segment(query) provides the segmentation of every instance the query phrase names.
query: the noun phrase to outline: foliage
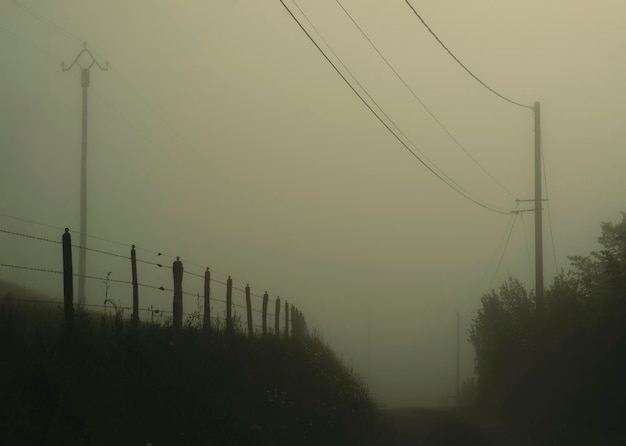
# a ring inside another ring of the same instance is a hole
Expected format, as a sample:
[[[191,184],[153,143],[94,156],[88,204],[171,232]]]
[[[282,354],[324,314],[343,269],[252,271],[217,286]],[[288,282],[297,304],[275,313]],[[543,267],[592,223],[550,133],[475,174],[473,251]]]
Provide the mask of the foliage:
[[[482,297],[482,306],[473,322],[470,332],[470,339],[476,350],[475,370],[478,376],[479,401],[485,406],[518,411],[548,418],[560,417],[602,426],[615,420],[616,406],[622,407],[626,398],[626,389],[623,378],[626,371],[626,220],[626,214],[621,224],[603,223],[599,241],[602,249],[587,256],[571,256],[572,270],[559,274],[545,293],[545,312],[541,315],[536,315],[533,294],[527,292],[519,281],[511,278],[501,286],[498,292],[492,291]]]
[[[298,340],[272,336],[249,338],[237,331],[231,333],[215,330],[209,334],[202,333],[193,316],[179,337],[171,338],[171,327],[150,322],[133,329],[126,318],[119,324],[114,314],[100,324],[91,324],[94,314],[78,311],[71,331],[63,325],[61,305],[34,306],[4,299],[0,303],[0,415],[3,422],[2,444],[101,445],[117,444],[220,445],[300,445],[386,444],[390,436],[365,388],[337,359],[330,349],[315,337]]]

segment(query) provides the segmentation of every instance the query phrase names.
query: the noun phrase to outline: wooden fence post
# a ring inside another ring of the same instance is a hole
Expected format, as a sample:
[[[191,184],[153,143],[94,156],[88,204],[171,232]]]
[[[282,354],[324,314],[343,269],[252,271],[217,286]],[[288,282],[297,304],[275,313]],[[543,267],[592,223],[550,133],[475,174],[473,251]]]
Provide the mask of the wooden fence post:
[[[247,316],[248,334],[251,339],[253,336],[252,312],[251,299],[251,294],[249,285],[246,285],[245,291],[246,297]]]
[[[183,311],[182,296],[183,265],[178,256],[174,262],[172,267],[173,271],[174,287],[173,310],[173,329],[175,334],[179,333],[182,329],[182,315]]]
[[[203,328],[205,333],[209,333],[211,329],[210,312],[210,272],[208,266],[205,271],[204,280],[204,315]]]
[[[139,319],[138,296],[137,266],[136,257],[135,245],[132,245],[131,252],[131,264],[132,278],[133,300],[133,311],[131,323],[134,328],[138,328]]]
[[[232,280],[230,276],[228,276],[227,284],[226,309],[227,314],[226,315],[226,328],[227,332],[231,332],[233,328],[232,319]]]
[[[268,295],[267,291],[266,291],[263,296],[262,318],[262,331],[263,335],[267,335],[267,315],[268,299]]]
[[[285,303],[285,338],[288,338],[289,336],[289,314],[290,316],[289,309],[289,305],[287,301]]]
[[[279,337],[280,331],[279,323],[280,321],[280,298],[278,297],[276,298],[275,319],[275,335]]]
[[[62,236],[63,269],[64,302],[64,315],[66,323],[71,324],[74,318],[73,295],[73,275],[72,254],[71,247],[72,249],[71,236],[68,228],[65,228],[65,232]]]

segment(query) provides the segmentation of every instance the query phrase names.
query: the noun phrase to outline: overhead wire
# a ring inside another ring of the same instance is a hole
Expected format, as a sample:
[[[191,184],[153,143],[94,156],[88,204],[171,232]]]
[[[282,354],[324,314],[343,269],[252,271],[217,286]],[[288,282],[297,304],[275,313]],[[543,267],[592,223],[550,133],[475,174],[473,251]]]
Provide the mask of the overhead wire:
[[[520,103],[509,98],[503,95],[492,88],[484,82],[479,78],[462,63],[442,41],[434,32],[408,0],[404,0],[411,9],[416,16],[436,40],[457,63],[469,74],[478,82],[488,90],[502,99],[508,102],[517,106],[530,109],[534,109],[534,107]]]
[[[559,269],[558,264],[556,253],[551,213],[549,194],[548,186],[547,182],[546,165],[544,155],[543,139],[541,133],[539,134],[540,142],[541,154],[543,169],[543,181],[544,183],[547,207],[548,220],[550,233],[551,244],[555,270],[555,274],[558,274]]]
[[[395,122],[369,93],[366,89],[352,72],[343,62],[341,59],[311,21],[295,0],[293,2],[297,8],[307,21],[311,27],[317,34],[333,55],[350,76],[360,88],[387,120],[404,139],[412,146],[415,151],[420,153],[421,157],[433,166],[440,174],[457,187],[467,193],[470,194],[465,188],[455,181],[439,168],[418,149],[416,145],[399,127]]]
[[[488,294],[491,289],[501,265],[508,246],[515,223],[515,220],[517,216],[517,212],[513,212],[510,219],[504,234],[502,238],[498,244],[494,257],[500,249],[500,247],[504,244],[501,255],[493,275],[486,290],[484,294]]]
[[[534,276],[534,270],[532,266],[532,262],[531,258],[530,247],[527,236],[526,230],[523,213],[521,213],[521,220],[525,243],[528,262],[529,266],[529,271],[531,272],[531,276],[533,283],[535,279]]]
[[[32,9],[26,6],[21,2],[17,0],[13,0],[12,3],[13,5],[22,10],[34,18],[52,29],[62,35],[68,39],[79,46],[83,46],[84,42],[80,40],[77,36],[71,33],[64,28],[42,15],[38,13]]]
[[[451,139],[470,159],[477,166],[495,183],[513,198],[517,198],[514,194],[499,181],[476,160],[463,145],[448,129],[419,97],[414,90],[405,80],[388,60],[350,13],[343,5],[340,0],[335,0],[339,6],[372,47],[394,74],[439,126]]]
[[[62,60],[39,46],[33,43],[26,39],[9,29],[1,25],[0,24],[0,29],[10,34],[17,39],[28,45],[39,52],[47,56],[47,57],[60,63],[62,63]]]
[[[406,150],[435,176],[459,194],[479,206],[496,213],[504,214],[508,214],[511,212],[480,201],[472,196],[467,192],[454,186],[441,175],[414,151],[407,144],[390,126],[373,108],[348,80],[342,72],[323,50],[290,9],[283,0],[279,0],[287,12],[298,25],[308,38],[332,67],[342,79],[360,100],[375,117],[392,135]]]

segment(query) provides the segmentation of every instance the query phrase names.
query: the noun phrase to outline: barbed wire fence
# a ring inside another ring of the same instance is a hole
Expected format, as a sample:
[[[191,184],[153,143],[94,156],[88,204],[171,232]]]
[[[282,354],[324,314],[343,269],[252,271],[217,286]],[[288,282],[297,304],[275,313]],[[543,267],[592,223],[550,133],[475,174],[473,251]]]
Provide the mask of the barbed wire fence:
[[[72,243],[70,231],[66,228],[60,240],[33,234],[0,228],[0,234],[9,237],[27,239],[37,243],[61,245],[63,253],[63,269],[55,269],[29,265],[19,265],[11,263],[0,263],[0,268],[15,269],[38,274],[62,275],[63,285],[63,302],[20,298],[19,302],[63,307],[65,321],[71,324],[74,318],[75,309],[103,312],[103,321],[109,316],[114,316],[119,321],[128,319],[125,312],[130,312],[130,322],[135,329],[141,323],[171,325],[175,336],[184,328],[194,328],[207,332],[223,330],[227,332],[247,332],[248,336],[269,335],[295,337],[308,336],[308,330],[304,316],[300,310],[285,300],[282,306],[280,296],[272,300],[266,290],[263,294],[253,293],[248,284],[243,288],[234,284],[230,275],[226,281],[211,277],[211,272],[207,266],[204,274],[184,270],[183,262],[178,258],[170,265],[137,257],[135,245],[131,246],[130,255],[82,246]],[[73,272],[72,251],[83,250],[93,255],[127,261],[131,271],[131,280],[111,278],[111,271],[105,277],[91,274],[80,275]],[[73,282],[76,277],[83,277],[88,280],[102,282],[105,286],[105,298],[102,304],[83,304],[79,306],[74,304]],[[138,263],[141,267],[171,270],[173,287],[138,281]],[[118,284],[132,287],[132,307],[108,297],[110,284]],[[154,299],[144,295],[145,291],[152,291],[173,293],[172,309],[159,308],[147,303]],[[183,277],[193,278],[190,286],[183,287]],[[160,251],[141,249],[160,256]],[[199,287],[197,279],[202,279],[203,286]],[[188,291],[193,288],[200,290],[195,292]],[[192,311],[182,309],[192,307]]]

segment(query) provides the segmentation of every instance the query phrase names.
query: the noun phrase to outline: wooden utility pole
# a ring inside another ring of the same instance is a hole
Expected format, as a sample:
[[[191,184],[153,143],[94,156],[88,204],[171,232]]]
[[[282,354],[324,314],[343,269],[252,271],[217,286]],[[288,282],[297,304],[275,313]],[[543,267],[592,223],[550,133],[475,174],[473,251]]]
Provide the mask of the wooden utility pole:
[[[175,335],[179,334],[182,329],[183,309],[182,295],[183,295],[182,283],[183,277],[183,263],[177,257],[172,266],[174,286],[173,309],[173,320],[172,324],[174,333]]]
[[[538,319],[541,320],[543,312],[544,302],[543,254],[542,208],[543,201],[542,196],[542,173],[541,134],[540,103],[536,101],[534,105],[535,131],[535,212],[535,276],[536,280],[535,287],[536,311]]]
[[[135,329],[138,327],[139,320],[138,289],[137,266],[136,254],[135,245],[132,245],[131,254],[131,268],[132,278],[133,300],[133,304],[132,325]]]
[[[249,285],[247,283],[245,290],[246,302],[247,318],[248,334],[249,338],[253,338],[253,331],[252,314],[251,297],[251,293]]]
[[[232,280],[229,275],[227,280],[226,301],[226,332],[231,333],[233,329],[232,314]]]
[[[280,335],[280,329],[279,325],[280,319],[280,308],[281,310],[280,303],[280,299],[281,298],[277,297],[275,303],[275,335],[278,336]]]
[[[287,301],[285,301],[285,338],[288,338],[289,336],[290,313],[289,312],[289,305]]]
[[[62,64],[62,71],[69,71],[75,65],[79,66],[81,70],[82,104],[82,122],[81,145],[81,171],[80,194],[80,234],[79,243],[80,247],[79,251],[78,292],[78,301],[79,305],[84,305],[85,301],[86,248],[87,216],[87,130],[88,98],[88,90],[90,83],[90,69],[94,64],[103,71],[108,71],[108,61],[104,66],[100,64],[87,48],[85,43],[85,47],[79,53],[74,60],[67,68]],[[87,57],[87,63],[83,66],[80,60],[85,53]]]
[[[73,296],[73,281],[72,248],[71,236],[68,228],[65,228],[65,232],[62,236],[63,270],[64,303],[64,314],[66,322],[70,327],[74,317]]]
[[[263,335],[267,335],[267,319],[268,299],[269,299],[267,290],[264,294],[263,296],[262,311],[262,331]]]
[[[210,311],[210,272],[208,266],[205,271],[204,280],[204,312],[203,329],[205,333],[209,332],[211,328]]]

